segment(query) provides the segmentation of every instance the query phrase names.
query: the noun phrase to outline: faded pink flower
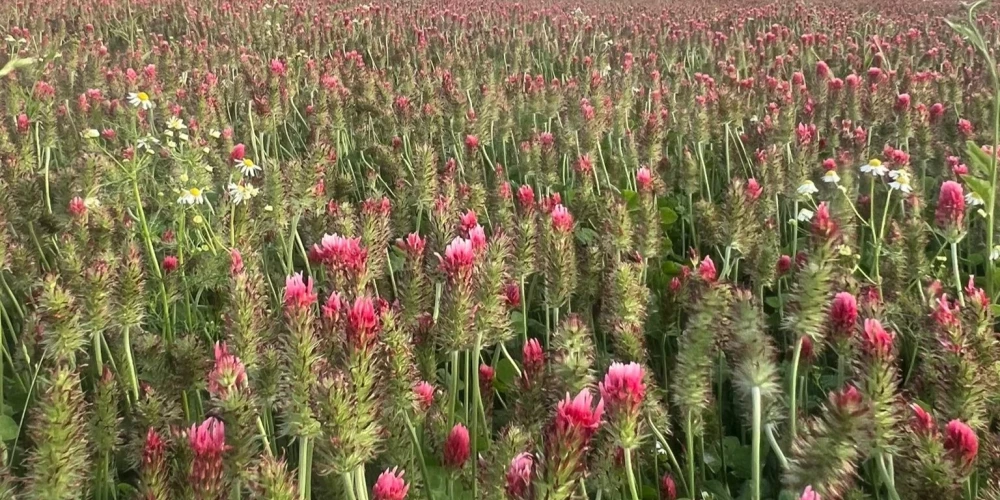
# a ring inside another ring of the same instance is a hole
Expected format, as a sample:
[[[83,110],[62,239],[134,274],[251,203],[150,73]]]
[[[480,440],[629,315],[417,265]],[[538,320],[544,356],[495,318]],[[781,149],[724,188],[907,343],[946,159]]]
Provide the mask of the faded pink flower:
[[[414,386],[414,391],[417,397],[417,402],[420,409],[425,411],[430,408],[434,401],[435,389],[433,385],[425,381],[421,381]]]
[[[644,166],[640,168],[637,172],[636,177],[636,181],[640,192],[652,192],[652,174],[649,168]]]
[[[216,343],[214,347],[214,356],[215,362],[213,370],[208,374],[208,390],[211,395],[220,399],[226,399],[232,390],[239,391],[247,387],[247,376],[244,364],[235,356],[229,353],[226,344]]]
[[[537,339],[532,338],[525,343],[522,350],[523,366],[524,369],[523,376],[529,383],[538,380],[544,368],[545,358],[541,345]]]
[[[887,332],[878,320],[869,318],[865,320],[862,346],[866,353],[871,356],[884,358],[891,354],[893,347],[894,336],[891,332]]]
[[[801,496],[799,500],[821,500],[821,496],[810,486],[806,486],[806,487]]]
[[[762,195],[763,189],[755,178],[751,178],[747,180],[746,187],[746,192],[748,196],[751,200],[757,200]]]
[[[527,500],[531,498],[532,494],[532,479],[534,472],[534,457],[529,453],[520,453],[512,459],[506,473],[506,481],[505,488],[507,493],[512,499],[519,500]]]
[[[924,435],[932,435],[935,431],[935,426],[933,418],[929,413],[920,406],[914,403],[910,405],[913,414],[911,420],[911,427],[916,433]]]
[[[714,263],[710,256],[706,256],[701,262],[698,267],[699,274],[703,281],[709,283],[713,283],[718,279],[718,274]]]

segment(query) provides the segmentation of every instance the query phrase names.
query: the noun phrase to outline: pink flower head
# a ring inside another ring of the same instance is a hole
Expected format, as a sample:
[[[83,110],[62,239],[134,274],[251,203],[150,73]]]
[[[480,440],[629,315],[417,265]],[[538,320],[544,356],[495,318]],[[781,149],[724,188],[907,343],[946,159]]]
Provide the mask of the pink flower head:
[[[581,155],[575,164],[575,170],[582,176],[589,176],[593,171],[593,163],[589,155]]]
[[[643,370],[640,364],[632,362],[628,364],[612,363],[603,381],[598,385],[602,398],[606,403],[612,413],[636,414],[644,398],[646,389],[643,378]]]
[[[473,135],[467,135],[464,142],[466,147],[470,152],[474,152],[479,148],[480,142],[477,136]]]
[[[208,417],[201,425],[193,424],[188,431],[188,442],[193,455],[191,468],[188,480],[199,498],[215,498],[220,492],[223,485],[222,477],[223,473],[223,455],[229,448],[225,442],[225,427],[223,422],[212,417]]]
[[[854,414],[861,410],[862,404],[862,395],[854,385],[849,384],[842,389],[831,393],[830,400],[836,410],[845,414]]]
[[[346,331],[349,344],[357,349],[365,349],[371,346],[376,339],[379,331],[379,318],[375,310],[374,304],[371,298],[366,296],[356,297],[354,304],[347,313],[347,326]]]
[[[640,192],[652,192],[652,175],[651,170],[647,167],[643,166],[637,171],[636,178],[637,185]]]
[[[825,79],[831,72],[828,64],[824,61],[821,60],[816,63],[816,72],[817,76],[821,79]]]
[[[710,256],[706,256],[699,264],[698,269],[699,274],[703,281],[707,283],[713,283],[717,280],[718,276],[715,264],[714,263]]]
[[[492,393],[496,370],[489,365],[484,363],[479,366],[479,381],[481,393],[488,394]]]
[[[284,304],[286,311],[297,310],[305,310],[312,306],[317,300],[317,295],[313,289],[313,280],[311,276],[304,281],[301,273],[296,273],[286,278],[286,286],[284,296]]]
[[[947,294],[943,294],[937,299],[934,311],[930,314],[936,324],[943,328],[950,328],[958,325],[958,306],[949,301]]]
[[[935,213],[935,221],[939,228],[946,229],[957,229],[961,227],[964,218],[965,206],[965,197],[962,186],[958,183],[954,181],[945,181],[941,186],[939,194],[938,204]]]
[[[234,248],[230,252],[231,265],[230,266],[230,274],[235,275],[242,273],[244,269],[244,263],[241,254],[238,249]]]
[[[562,233],[568,233],[572,231],[574,223],[573,217],[563,204],[558,204],[552,209],[551,218],[552,226],[555,231]]]
[[[147,431],[142,454],[142,462],[145,467],[154,467],[158,465],[162,465],[165,457],[166,448],[166,444],[155,428],[149,427]]]
[[[270,70],[272,74],[279,77],[285,75],[286,71],[287,71],[285,63],[279,59],[272,59],[270,62]]]
[[[474,251],[478,254],[482,252],[486,247],[486,237],[484,229],[482,226],[477,224],[469,230],[468,236]]]
[[[422,255],[425,249],[425,240],[416,232],[408,234],[405,240],[401,239],[397,241],[397,245],[407,253],[410,257],[418,257]]]
[[[527,184],[523,184],[518,188],[517,197],[519,203],[523,209],[528,210],[534,209],[535,197],[531,186]]]
[[[444,464],[448,467],[454,469],[458,469],[462,468],[469,457],[470,453],[470,438],[469,433],[466,427],[460,423],[456,423],[450,432],[445,442],[443,453]]]
[[[666,473],[660,480],[660,492],[663,499],[670,500],[676,500],[677,496],[677,490],[675,481],[670,473]]]
[[[341,271],[355,275],[361,273],[366,268],[368,252],[361,244],[360,238],[346,238],[336,234],[325,234],[322,239],[320,244],[313,247],[313,255],[335,271]]]
[[[864,350],[871,356],[880,357],[887,357],[892,351],[894,338],[894,334],[886,331],[878,320],[869,318],[864,321],[863,346]]]
[[[79,197],[74,197],[69,203],[68,209],[70,214],[75,218],[80,218],[86,213],[87,209],[86,205],[83,199]]]
[[[847,338],[853,335],[856,325],[858,314],[857,302],[855,297],[851,293],[845,292],[841,292],[836,294],[831,304],[829,312],[829,320],[831,329],[833,333],[842,338]]]
[[[557,436],[562,436],[572,433],[581,433],[586,440],[598,429],[603,414],[604,404],[602,399],[593,408],[593,397],[588,389],[584,389],[573,399],[568,393],[564,400],[558,403],[555,420],[555,431]]]
[[[965,137],[968,138],[972,136],[974,130],[972,125],[970,121],[966,119],[959,119],[957,124],[957,128],[960,134]]]
[[[904,93],[897,96],[896,102],[894,107],[897,112],[904,112],[908,110],[911,103],[911,99],[909,94]]]
[[[507,469],[506,476],[506,483],[505,488],[508,496],[516,500],[528,500],[531,496],[531,485],[534,472],[534,457],[529,453],[521,453],[513,458]]]
[[[935,103],[930,106],[929,112],[929,118],[932,123],[936,122],[944,115],[945,109],[942,103]]]
[[[457,237],[446,247],[445,255],[441,262],[441,268],[451,279],[468,279],[471,275],[472,270],[475,260],[475,256],[472,241]]]
[[[978,452],[978,438],[974,430],[964,423],[957,419],[949,422],[946,427],[945,432],[945,441],[944,446],[950,453],[964,465],[969,465],[975,458]]]
[[[473,228],[478,225],[477,217],[475,211],[470,210],[460,215],[460,228],[462,232],[467,232]]]
[[[974,275],[970,275],[964,291],[971,303],[977,305],[980,309],[984,309],[988,308],[990,301],[989,297],[983,289],[975,286],[975,279]]]
[[[178,258],[172,255],[168,255],[163,258],[162,265],[163,270],[167,273],[171,273],[178,269],[179,263]]]
[[[763,191],[763,188],[755,178],[751,178],[747,180],[746,187],[746,192],[748,196],[751,200],[755,200],[759,199]]]
[[[338,292],[332,292],[321,307],[323,319],[331,323],[335,323],[339,321],[341,316],[340,316],[343,309],[343,300],[342,295]]]
[[[374,500],[403,500],[406,498],[409,488],[403,477],[404,473],[396,468],[391,469],[387,469],[380,474],[372,490],[372,496]]]
[[[911,421],[911,428],[917,433],[923,435],[932,435],[935,430],[935,426],[933,418],[929,413],[920,406],[916,404],[911,404],[911,408],[913,413]]]
[[[246,147],[243,143],[239,143],[234,146],[231,151],[230,156],[231,160],[236,161],[242,161],[245,157],[245,151]]]
[[[821,496],[810,486],[806,486],[806,487],[801,496],[799,500],[821,500]]]
[[[532,382],[536,381],[541,374],[544,368],[545,356],[541,346],[537,339],[531,338],[523,345],[522,353],[524,372],[524,376],[527,381]]]
[[[417,403],[419,408],[424,411],[428,410],[434,402],[435,392],[434,386],[425,381],[419,381],[414,388],[414,392],[417,397]]]
[[[210,394],[220,399],[226,399],[230,392],[234,390],[239,391],[247,386],[247,376],[244,364],[235,356],[229,353],[225,344],[216,343],[214,350],[215,365],[208,377],[208,390]]]

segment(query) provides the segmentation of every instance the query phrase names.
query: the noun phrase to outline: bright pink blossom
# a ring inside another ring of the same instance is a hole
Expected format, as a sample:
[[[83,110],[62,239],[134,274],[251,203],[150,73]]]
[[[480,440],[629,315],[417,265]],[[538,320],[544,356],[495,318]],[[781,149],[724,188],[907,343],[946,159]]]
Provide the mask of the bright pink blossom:
[[[748,196],[751,200],[755,200],[759,199],[763,191],[763,188],[755,178],[751,178],[747,180],[746,187],[746,192]]]
[[[68,209],[70,214],[75,218],[80,218],[86,213],[87,209],[86,205],[83,199],[79,197],[74,197],[69,203]]]
[[[557,204],[552,210],[551,216],[552,226],[555,231],[562,233],[568,233],[572,231],[574,223],[573,217],[563,204]]]
[[[939,194],[938,203],[935,213],[935,221],[939,228],[946,229],[959,229],[963,223],[965,208],[965,197],[962,186],[958,183],[954,181],[945,181],[941,186]]]
[[[878,357],[887,357],[892,351],[894,339],[894,334],[885,330],[878,320],[869,318],[865,320],[862,342],[862,347],[868,355]]]
[[[913,414],[911,420],[911,428],[920,435],[929,435],[933,434],[935,430],[935,426],[933,418],[929,413],[920,406],[916,404],[912,404],[911,407]]]
[[[179,262],[177,257],[172,255],[168,255],[163,258],[162,265],[163,270],[167,273],[173,272],[177,270],[179,266]]]
[[[677,489],[675,481],[670,473],[666,473],[660,480],[660,492],[662,497],[666,500],[677,500]]]
[[[208,376],[208,390],[210,394],[220,399],[226,399],[230,392],[244,389],[247,385],[247,376],[244,364],[235,356],[229,353],[226,344],[216,343],[214,347],[215,366]]]
[[[644,166],[640,168],[637,172],[636,177],[636,181],[640,192],[652,192],[652,174],[649,168]]]
[[[945,441],[944,446],[952,455],[964,465],[970,464],[975,458],[978,452],[979,441],[975,431],[966,424],[957,419],[949,422],[946,427],[945,432]]]
[[[475,262],[475,255],[472,242],[457,236],[446,248],[445,255],[441,260],[441,268],[451,279],[466,279],[471,276],[471,272]]]
[[[545,356],[541,346],[537,339],[531,338],[524,345],[522,351],[523,366],[524,370],[523,374],[526,380],[530,383],[538,380],[544,368]]]
[[[470,456],[470,438],[469,433],[466,427],[460,423],[456,423],[450,432],[444,444],[443,457],[444,464],[448,467],[454,469],[461,469]]]
[[[699,274],[703,281],[709,283],[713,283],[718,279],[718,274],[714,263],[710,256],[706,256],[701,262],[698,267]]]
[[[622,412],[628,414],[633,414],[638,411],[639,407],[644,399],[646,389],[643,377],[643,370],[640,364],[632,362],[628,364],[612,363],[603,381],[598,385],[602,399],[612,413]]]
[[[381,473],[377,479],[372,491],[372,496],[373,500],[403,500],[406,498],[409,488],[403,477],[405,473],[394,468],[390,470],[388,469]]]
[[[532,491],[532,479],[534,472],[534,457],[529,453],[521,453],[513,458],[507,469],[505,489],[509,497],[516,500],[530,500]]]
[[[191,467],[188,480],[198,498],[217,498],[223,486],[223,476],[224,470],[223,455],[229,448],[225,442],[225,427],[222,421],[209,416],[201,425],[193,424],[188,431],[188,442],[193,455]]]
[[[434,401],[435,389],[433,385],[425,381],[420,381],[414,388],[414,392],[417,397],[417,402],[420,409],[425,411],[430,408]]]
[[[236,161],[242,161],[245,157],[245,151],[246,147],[243,143],[239,143],[234,146],[231,151],[230,156],[231,160]]]
[[[304,280],[300,272],[286,278],[286,286],[284,296],[284,305],[287,310],[303,310],[307,309],[317,302],[317,295],[313,289],[313,280],[311,276]]]
[[[810,486],[806,486],[806,487],[801,496],[799,500],[821,500],[821,496]]]
[[[837,336],[841,338],[847,338],[852,336],[855,330],[858,314],[857,302],[855,296],[847,292],[841,292],[836,294],[831,304],[829,312],[829,321],[832,332]]]

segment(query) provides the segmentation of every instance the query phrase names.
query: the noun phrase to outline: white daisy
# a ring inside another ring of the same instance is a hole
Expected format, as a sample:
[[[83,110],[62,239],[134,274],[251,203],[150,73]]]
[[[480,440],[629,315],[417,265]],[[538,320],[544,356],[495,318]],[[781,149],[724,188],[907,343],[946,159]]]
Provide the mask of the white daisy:
[[[256,196],[259,192],[258,188],[249,184],[242,184],[230,183],[228,187],[229,194],[232,198],[234,204],[238,205]]]
[[[839,176],[835,170],[828,170],[824,175],[822,179],[824,182],[829,183],[837,184],[840,180]]]
[[[968,192],[965,196],[966,203],[971,206],[979,206],[984,204],[983,198],[978,194],[974,192]]]
[[[255,177],[257,173],[261,170],[261,167],[253,162],[250,158],[243,158],[245,159],[235,161],[236,166],[244,176],[251,177]]]
[[[156,138],[151,136],[147,136],[138,140],[138,147],[141,149],[145,149],[152,154],[154,146],[159,145],[160,141]]]
[[[192,205],[204,203],[205,200],[204,195],[205,191],[197,187],[193,187],[183,191],[177,203]]]
[[[155,103],[150,100],[150,96],[144,92],[138,92],[136,93],[129,93],[128,98],[129,102],[132,106],[141,108],[145,110],[151,109],[155,107]]]
[[[806,222],[811,220],[815,216],[814,212],[806,208],[802,208],[797,215],[797,220],[802,222]]]
[[[905,193],[913,192],[910,183],[910,176],[908,172],[904,170],[895,170],[889,172],[889,176],[895,180],[889,184],[892,189],[900,190]]]
[[[868,173],[873,176],[880,176],[884,175],[888,172],[888,168],[883,165],[880,160],[876,159],[872,159],[866,164],[861,166],[860,169],[862,173]]]
[[[812,181],[807,181],[797,188],[797,192],[801,195],[811,196],[813,194],[818,192],[818,189]]]
[[[98,130],[94,129],[87,129],[81,133],[81,136],[88,139],[94,139],[100,137],[100,133]]]
[[[89,209],[95,209],[101,206],[101,203],[99,199],[95,197],[88,197],[84,199],[84,205]]]
[[[221,137],[221,133],[220,131],[216,129],[212,129],[209,134],[211,137],[217,139]]]
[[[189,128],[184,124],[183,120],[175,116],[173,116],[168,120],[166,125],[168,129],[177,130],[183,130]]]

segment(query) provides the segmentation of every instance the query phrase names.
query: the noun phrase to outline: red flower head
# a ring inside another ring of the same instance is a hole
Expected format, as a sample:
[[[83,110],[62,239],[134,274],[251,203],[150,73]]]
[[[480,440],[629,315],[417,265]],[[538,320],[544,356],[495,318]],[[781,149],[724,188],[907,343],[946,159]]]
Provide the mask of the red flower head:
[[[541,346],[538,340],[533,338],[528,340],[524,345],[522,350],[524,373],[525,379],[529,382],[537,381],[541,374],[544,368],[545,356]]]
[[[826,158],[822,163],[822,167],[824,171],[829,171],[836,170],[837,166],[836,160],[832,158]]]
[[[636,181],[640,192],[647,192],[647,193],[652,191],[652,174],[649,168],[644,166],[640,168],[637,172],[636,177]]]
[[[391,469],[387,469],[379,475],[372,491],[373,500],[403,500],[406,498],[409,488],[403,477],[404,473],[396,468]]]
[[[638,364],[633,362],[628,364],[614,363],[610,366],[603,382],[598,385],[603,400],[608,406],[610,412],[614,414],[619,412],[632,415],[636,413],[644,398],[646,389],[643,378],[643,368]]]
[[[414,393],[416,394],[418,406],[421,410],[425,411],[430,408],[434,401],[435,393],[435,387],[426,381],[420,381],[414,388]]]
[[[342,295],[338,292],[332,292],[321,307],[323,319],[331,323],[339,322],[343,308],[343,300]]]
[[[462,232],[468,232],[473,228],[478,225],[477,217],[475,211],[470,210],[460,215],[460,228]]]
[[[317,295],[313,289],[313,281],[311,276],[304,281],[301,273],[297,273],[286,278],[286,287],[284,295],[284,304],[286,311],[307,309],[317,302]]]
[[[411,257],[420,257],[424,253],[426,242],[418,233],[410,233],[405,240],[401,239],[397,240],[397,245]]]
[[[956,182],[952,181],[945,181],[941,186],[939,195],[938,204],[935,213],[935,221],[939,228],[949,230],[958,230],[961,226],[964,218],[965,206],[965,198],[962,186]]]
[[[857,302],[855,296],[847,292],[841,292],[836,294],[831,304],[829,314],[829,321],[832,332],[839,337],[844,338],[848,338],[852,336],[855,330],[858,314]]]
[[[754,201],[759,199],[763,191],[763,188],[755,178],[751,178],[747,180],[746,187],[746,192],[749,198]]]
[[[161,437],[153,427],[149,427],[144,444],[142,455],[142,462],[144,466],[155,466],[162,463],[165,457],[166,444]]]
[[[179,263],[178,258],[172,255],[168,255],[164,257],[162,263],[162,267],[165,272],[170,273],[178,269]]]
[[[464,239],[460,237],[456,237],[447,247],[445,253],[445,257],[441,259],[441,268],[452,280],[463,279],[468,279],[471,275],[475,257],[473,246],[471,241]]]
[[[532,478],[534,474],[534,457],[529,453],[521,453],[514,457],[508,467],[506,474],[506,483],[505,488],[509,497],[516,500],[527,500],[531,498],[532,494],[531,488]]]
[[[897,99],[894,108],[897,112],[904,112],[908,110],[911,103],[911,99],[909,94],[904,93],[897,96]]]
[[[945,329],[953,327],[958,325],[958,306],[949,301],[947,294],[942,294],[937,300],[935,308],[931,315],[936,324]]]
[[[831,216],[827,202],[824,201],[819,204],[813,222],[812,228],[815,235],[828,240],[836,236],[838,232],[838,226]]]
[[[208,377],[208,390],[211,395],[224,400],[232,390],[239,391],[247,386],[247,376],[244,364],[235,356],[229,353],[225,344],[216,343],[214,350],[215,365]]]
[[[279,59],[272,59],[270,62],[270,70],[273,75],[278,76],[284,76],[287,70],[284,62]]]
[[[30,128],[30,122],[29,118],[26,114],[22,113],[17,116],[16,121],[16,127],[18,132],[23,135],[28,133]]]
[[[867,354],[874,357],[886,357],[890,355],[892,351],[894,339],[894,334],[886,331],[878,320],[869,318],[864,321],[863,347]]]
[[[935,430],[935,424],[932,416],[920,406],[916,404],[911,404],[911,407],[913,414],[911,421],[911,428],[917,433],[923,435],[932,435]]]
[[[962,465],[969,465],[975,458],[978,452],[978,438],[974,430],[964,423],[958,420],[952,420],[947,425],[945,431],[945,447]]]
[[[520,288],[518,284],[514,282],[505,284],[504,289],[505,302],[508,308],[515,309],[520,306],[521,302]]]
[[[589,439],[598,428],[603,414],[604,404],[602,399],[592,408],[593,397],[589,390],[584,389],[573,399],[568,393],[564,400],[558,403],[555,421],[556,438],[577,432],[581,433],[585,439]]]
[[[556,204],[552,211],[551,216],[552,226],[555,231],[562,233],[568,233],[572,231],[574,223],[574,219],[567,209],[561,204]]]
[[[593,171],[593,163],[589,155],[581,155],[575,164],[575,170],[583,176],[589,176]]]
[[[945,109],[942,103],[935,103],[930,106],[929,112],[929,118],[932,123],[936,122],[944,115]]]
[[[822,500],[820,495],[810,486],[806,486],[806,487],[801,496],[799,500]]]
[[[701,262],[698,267],[698,271],[701,279],[707,283],[713,283],[717,280],[718,276],[715,264],[714,263],[710,256],[706,256]]]
[[[776,269],[779,275],[783,275],[788,273],[791,269],[792,265],[792,258],[788,255],[781,255],[778,259],[776,265]]]
[[[368,252],[361,244],[361,238],[346,238],[336,234],[325,234],[322,239],[320,244],[313,246],[313,256],[335,271],[341,271],[355,275],[360,273],[366,268]]]
[[[493,389],[493,381],[494,381],[496,372],[494,368],[486,364],[481,364],[479,367],[479,381],[481,392],[489,394]]]
[[[87,209],[86,205],[83,199],[79,197],[74,197],[69,203],[68,209],[70,214],[75,218],[80,218],[86,213]]]
[[[862,402],[862,395],[855,386],[850,384],[839,391],[830,393],[830,400],[836,410],[845,414],[854,414],[861,410]]]
[[[354,303],[351,308],[347,313],[347,325],[346,332],[348,341],[350,345],[357,349],[365,349],[369,347],[373,344],[377,337],[379,329],[379,318],[376,313],[373,301],[370,297],[364,296],[356,298]]]
[[[236,161],[240,161],[244,160],[245,156],[245,146],[242,142],[234,146],[231,151],[230,156],[231,160]]]
[[[443,457],[444,464],[448,467],[454,469],[458,469],[462,468],[469,457],[470,453],[470,438],[469,433],[466,427],[460,423],[454,425],[444,444]]]
[[[535,197],[531,185],[525,184],[518,187],[517,198],[519,203],[523,209],[528,210],[534,209]]]
[[[660,492],[662,497],[666,500],[677,500],[677,491],[676,484],[672,476],[668,472],[661,478],[660,485]]]

